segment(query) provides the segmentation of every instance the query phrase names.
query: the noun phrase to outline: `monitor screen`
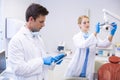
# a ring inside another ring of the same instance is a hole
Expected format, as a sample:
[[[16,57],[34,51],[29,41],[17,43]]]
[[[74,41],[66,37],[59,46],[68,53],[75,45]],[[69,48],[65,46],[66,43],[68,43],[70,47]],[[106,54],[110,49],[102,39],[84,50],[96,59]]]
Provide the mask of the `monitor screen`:
[[[5,51],[1,51],[0,54],[0,73],[2,73],[6,68],[6,62]]]

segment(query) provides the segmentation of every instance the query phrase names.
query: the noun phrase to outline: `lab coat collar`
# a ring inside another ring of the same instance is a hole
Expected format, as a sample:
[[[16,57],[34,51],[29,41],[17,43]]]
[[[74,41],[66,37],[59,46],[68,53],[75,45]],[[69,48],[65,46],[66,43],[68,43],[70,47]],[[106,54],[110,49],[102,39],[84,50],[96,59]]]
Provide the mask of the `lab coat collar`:
[[[89,32],[84,32],[81,30],[79,31],[83,34],[89,34]]]
[[[40,32],[31,32],[27,27],[23,26],[21,30],[24,35],[34,38],[36,37],[40,37]]]
[[[81,33],[85,40],[86,39],[89,37],[89,32],[85,32],[81,31],[79,33],[80,35]]]
[[[86,32],[86,33],[80,30],[79,34],[85,35],[89,35],[89,32]]]

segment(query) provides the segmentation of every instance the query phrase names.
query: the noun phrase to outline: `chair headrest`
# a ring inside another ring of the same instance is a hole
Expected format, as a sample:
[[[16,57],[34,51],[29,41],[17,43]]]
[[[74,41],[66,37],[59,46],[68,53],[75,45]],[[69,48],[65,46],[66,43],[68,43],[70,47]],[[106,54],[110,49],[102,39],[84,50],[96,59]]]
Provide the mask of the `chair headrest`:
[[[120,62],[120,57],[116,56],[110,56],[109,58],[109,62],[113,63],[117,63],[116,64]]]

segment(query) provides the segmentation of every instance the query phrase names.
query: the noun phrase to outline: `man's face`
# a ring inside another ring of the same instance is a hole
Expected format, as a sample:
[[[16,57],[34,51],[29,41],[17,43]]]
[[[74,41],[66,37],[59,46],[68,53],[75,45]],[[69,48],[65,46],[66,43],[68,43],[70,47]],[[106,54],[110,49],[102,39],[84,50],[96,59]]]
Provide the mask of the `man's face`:
[[[45,20],[46,16],[44,16],[40,15],[40,16],[36,18],[36,20],[32,18],[34,17],[31,17],[31,25],[30,23],[31,27],[31,31],[34,32],[39,32],[41,28],[45,26]]]

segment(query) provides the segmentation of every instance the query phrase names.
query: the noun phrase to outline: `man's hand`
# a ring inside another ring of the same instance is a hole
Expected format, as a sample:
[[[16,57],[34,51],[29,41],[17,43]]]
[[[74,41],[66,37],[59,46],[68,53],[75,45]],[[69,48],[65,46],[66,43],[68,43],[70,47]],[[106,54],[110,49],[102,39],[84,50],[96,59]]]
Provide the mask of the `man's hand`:
[[[51,65],[54,60],[54,58],[50,56],[48,57],[43,58],[43,61],[45,65]]]
[[[57,64],[62,64],[60,63],[64,60],[61,59],[67,55],[63,53],[61,53],[59,54],[58,55],[54,57],[54,62]]]

